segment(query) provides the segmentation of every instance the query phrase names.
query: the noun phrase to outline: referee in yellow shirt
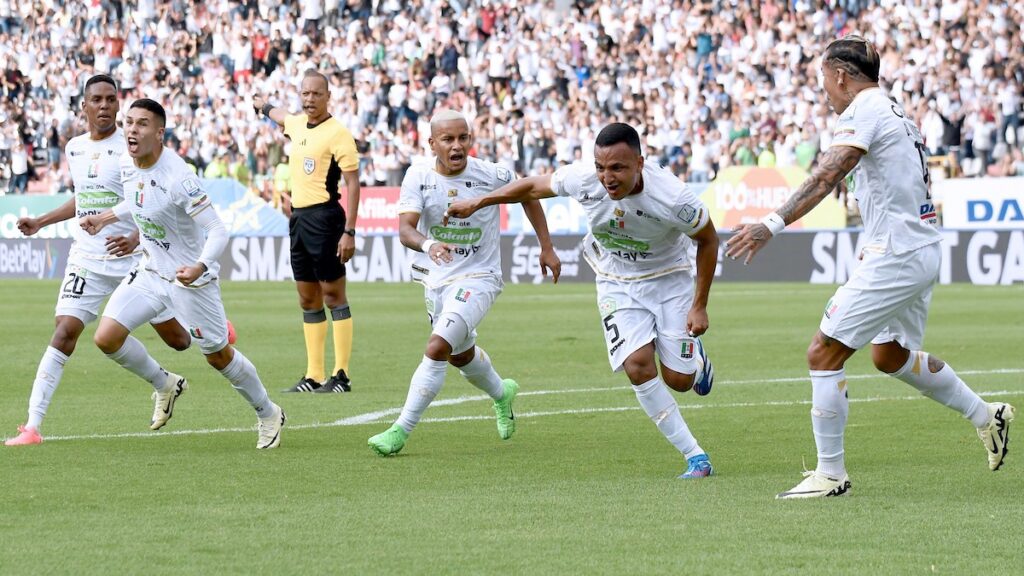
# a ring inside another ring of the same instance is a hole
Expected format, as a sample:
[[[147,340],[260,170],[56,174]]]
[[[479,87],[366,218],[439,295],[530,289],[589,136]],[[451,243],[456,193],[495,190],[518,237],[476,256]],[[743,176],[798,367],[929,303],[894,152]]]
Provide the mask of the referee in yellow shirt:
[[[253,106],[283,128],[285,135],[292,141],[289,162],[292,184],[292,214],[290,218],[291,264],[303,314],[307,362],[306,373],[288,392],[312,392],[325,393],[350,391],[349,362],[351,357],[353,328],[351,311],[346,297],[345,264],[355,253],[355,231],[360,193],[357,151],[352,133],[326,111],[330,95],[327,77],[313,70],[306,70],[299,87],[304,114],[292,115],[267,103],[261,96],[254,96]],[[328,328],[325,304],[330,311],[333,327],[335,361],[333,373],[327,379],[325,371],[325,345]],[[342,176],[348,193],[347,212],[341,207],[339,185]]]

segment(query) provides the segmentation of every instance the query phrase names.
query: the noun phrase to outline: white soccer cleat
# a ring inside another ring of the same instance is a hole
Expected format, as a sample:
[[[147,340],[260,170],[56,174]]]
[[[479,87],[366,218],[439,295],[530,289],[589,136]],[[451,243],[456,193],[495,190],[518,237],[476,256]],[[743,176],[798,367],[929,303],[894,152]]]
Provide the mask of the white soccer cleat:
[[[987,450],[990,470],[995,471],[1000,468],[1008,451],[1008,428],[1015,415],[1015,408],[1007,403],[997,402],[988,404],[988,408],[990,419],[987,425],[977,429],[978,434]]]
[[[258,419],[258,438],[257,449],[269,449],[277,447],[280,443],[280,433],[286,421],[286,416],[283,410],[277,405],[273,404],[274,411],[270,417]]]
[[[167,372],[166,382],[164,388],[159,391],[154,391],[152,395],[155,405],[150,428],[152,430],[157,430],[164,426],[173,414],[173,409],[177,398],[188,389],[187,382],[185,378],[179,375]]]
[[[847,493],[852,487],[848,475],[844,474],[841,478],[832,478],[816,471],[805,471],[803,481],[793,488],[777,495],[775,499],[798,499],[839,496]]]

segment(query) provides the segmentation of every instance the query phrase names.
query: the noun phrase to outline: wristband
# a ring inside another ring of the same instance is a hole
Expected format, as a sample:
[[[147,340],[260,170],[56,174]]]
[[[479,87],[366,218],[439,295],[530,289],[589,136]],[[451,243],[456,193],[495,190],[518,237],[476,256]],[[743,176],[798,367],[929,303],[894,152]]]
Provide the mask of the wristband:
[[[430,248],[437,243],[437,241],[429,238],[426,238],[421,245],[421,249],[423,253],[429,254]]]
[[[265,117],[270,118],[270,112],[275,108],[271,104],[267,103],[262,107],[262,112]]]
[[[777,235],[780,232],[786,227],[785,222],[781,216],[775,212],[771,212],[760,221],[767,227],[773,236]]]

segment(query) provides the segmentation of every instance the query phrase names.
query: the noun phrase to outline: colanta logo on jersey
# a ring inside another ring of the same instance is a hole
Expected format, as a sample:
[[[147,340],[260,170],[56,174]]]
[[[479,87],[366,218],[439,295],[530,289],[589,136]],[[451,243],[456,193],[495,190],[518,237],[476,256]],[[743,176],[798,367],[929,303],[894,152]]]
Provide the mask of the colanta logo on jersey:
[[[459,228],[439,226],[434,226],[430,228],[430,237],[438,241],[451,244],[470,245],[475,244],[481,240],[482,236],[482,228]]]

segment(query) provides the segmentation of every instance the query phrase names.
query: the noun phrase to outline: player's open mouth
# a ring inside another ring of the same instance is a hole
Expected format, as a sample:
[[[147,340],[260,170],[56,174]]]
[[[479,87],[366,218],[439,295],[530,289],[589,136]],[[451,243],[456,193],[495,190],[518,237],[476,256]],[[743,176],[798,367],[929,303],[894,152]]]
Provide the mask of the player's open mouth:
[[[137,149],[138,143],[137,139],[129,137],[130,138],[126,138],[126,142],[128,150],[130,151],[134,151]]]
[[[465,155],[461,154],[453,154],[449,157],[451,162],[460,162],[465,159]]]

